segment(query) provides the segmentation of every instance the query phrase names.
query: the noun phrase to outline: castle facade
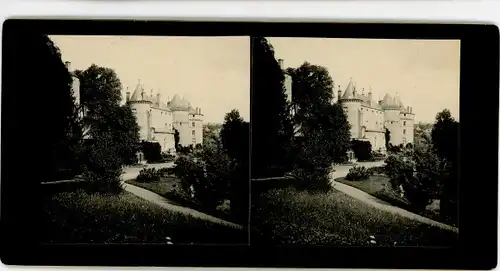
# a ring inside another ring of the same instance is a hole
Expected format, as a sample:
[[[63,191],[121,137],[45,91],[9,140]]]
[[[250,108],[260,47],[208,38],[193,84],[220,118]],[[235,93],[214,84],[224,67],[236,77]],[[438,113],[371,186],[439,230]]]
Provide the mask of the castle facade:
[[[130,106],[136,117],[140,130],[140,140],[151,142],[156,142],[160,144],[162,152],[169,153],[175,153],[175,129],[179,134],[179,144],[183,146],[195,146],[203,143],[203,115],[200,108],[191,106],[190,102],[176,94],[170,101],[163,102],[159,93],[154,96],[151,89],[150,95],[146,94],[143,86],[139,81],[131,97],[129,92],[126,93],[126,101]]]
[[[414,143],[414,125],[415,115],[412,110],[412,107],[403,104],[398,94],[393,97],[389,94],[385,94],[384,98],[378,102],[374,100],[371,89],[365,96],[364,89],[359,91],[351,79],[343,92],[339,84],[338,88],[337,95],[333,94],[333,103],[340,103],[346,113],[347,119],[350,125],[351,140],[370,141],[373,151],[386,152],[385,139],[386,129],[389,133],[390,137],[389,143],[393,145],[405,145]],[[292,79],[289,74],[284,73],[285,78],[284,85],[288,102],[292,102]],[[283,71],[284,69],[283,60],[279,58],[278,62]]]
[[[174,95],[173,98],[165,103],[161,99],[161,94],[153,95],[152,90],[149,95],[145,91],[143,86],[139,81],[132,95],[127,90],[126,97],[126,101],[130,106],[136,117],[140,131],[140,141],[156,142],[160,144],[162,153],[175,153],[175,129],[179,134],[179,144],[183,146],[195,146],[203,143],[203,115],[200,108],[193,108],[189,102],[178,95]],[[72,70],[70,62],[64,62],[73,80],[71,88],[77,105],[80,103],[80,82]],[[83,116],[84,110],[80,111]]]

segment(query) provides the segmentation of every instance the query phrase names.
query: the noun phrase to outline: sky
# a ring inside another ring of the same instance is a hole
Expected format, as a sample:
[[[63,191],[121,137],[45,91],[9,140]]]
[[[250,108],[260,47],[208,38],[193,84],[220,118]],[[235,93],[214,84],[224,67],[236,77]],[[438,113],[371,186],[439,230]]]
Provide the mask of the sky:
[[[312,64],[326,67],[335,83],[334,93],[336,96],[339,84],[343,92],[351,77],[359,90],[365,87],[365,94],[371,86],[374,99],[380,100],[387,92],[392,96],[398,93],[404,105],[413,107],[416,122],[434,122],[436,114],[444,109],[449,109],[454,119],[459,120],[459,88],[460,66],[460,40],[398,40],[364,39],[303,38],[275,38],[267,38],[275,50],[275,57],[284,59],[284,66],[296,68],[306,61]]]
[[[93,64],[100,66],[114,69],[123,85],[122,96],[124,101],[128,86],[131,96],[139,80],[148,93],[152,88],[154,94],[159,93],[165,102],[176,94],[186,98],[195,107],[200,107],[206,123],[222,123],[225,114],[236,108],[247,122],[250,118],[250,44],[249,37],[172,37],[138,36],[50,36],[51,40],[60,48],[63,61],[70,61],[72,69],[84,70]]]

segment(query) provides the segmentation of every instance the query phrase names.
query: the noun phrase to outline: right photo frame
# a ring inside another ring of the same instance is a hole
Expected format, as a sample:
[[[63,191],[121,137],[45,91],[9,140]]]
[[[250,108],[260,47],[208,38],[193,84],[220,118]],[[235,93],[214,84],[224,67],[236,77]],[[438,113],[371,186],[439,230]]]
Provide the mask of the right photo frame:
[[[460,40],[323,38],[275,37],[252,37],[252,109],[251,218],[250,245],[301,245],[411,247],[455,247],[458,243],[458,178],[460,66]]]

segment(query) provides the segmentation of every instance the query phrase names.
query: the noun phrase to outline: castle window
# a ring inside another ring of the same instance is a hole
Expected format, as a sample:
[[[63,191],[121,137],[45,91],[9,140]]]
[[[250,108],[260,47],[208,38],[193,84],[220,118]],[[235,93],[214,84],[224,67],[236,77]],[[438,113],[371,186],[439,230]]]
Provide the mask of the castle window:
[[[192,122],[192,127],[195,127],[195,122]]]
[[[195,130],[192,130],[192,135],[195,136]]]
[[[406,121],[404,121],[403,124],[403,126],[406,126]]]
[[[406,114],[404,114],[404,117],[406,117]]]
[[[405,134],[406,130],[404,128],[403,130],[403,134]]]

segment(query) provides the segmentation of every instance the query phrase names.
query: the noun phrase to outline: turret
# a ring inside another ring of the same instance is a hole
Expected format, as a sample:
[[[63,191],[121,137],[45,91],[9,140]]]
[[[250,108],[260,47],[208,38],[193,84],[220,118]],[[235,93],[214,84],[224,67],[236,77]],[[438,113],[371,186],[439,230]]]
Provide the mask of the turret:
[[[150,113],[152,102],[150,98],[145,92],[143,86],[140,82],[139,79],[131,98],[128,98],[128,102],[135,113],[140,130],[140,140],[149,140],[150,127],[151,119],[151,113]]]
[[[355,86],[351,78],[349,82],[343,95],[339,99],[343,106],[345,110],[347,117],[348,121],[351,126],[350,133],[351,131],[351,138],[359,138],[360,134],[360,125],[362,120],[361,107],[362,100],[357,95]]]

